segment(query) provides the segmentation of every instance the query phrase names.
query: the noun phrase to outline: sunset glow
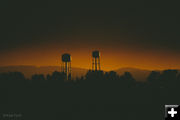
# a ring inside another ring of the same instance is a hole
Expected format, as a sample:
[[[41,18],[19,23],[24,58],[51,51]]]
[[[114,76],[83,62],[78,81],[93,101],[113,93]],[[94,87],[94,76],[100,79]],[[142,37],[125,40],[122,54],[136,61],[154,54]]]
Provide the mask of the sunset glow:
[[[152,50],[150,51],[145,49],[143,50],[137,47],[138,48],[130,48],[126,47],[126,48],[120,45],[120,47],[111,47],[103,45],[95,46],[94,47],[91,43],[87,44],[80,44],[76,46],[79,43],[75,43],[74,42],[75,46],[74,48],[71,44],[64,43],[64,45],[62,45],[58,43],[59,44],[46,44],[42,45],[38,48],[37,46],[32,46],[19,48],[7,51],[3,53],[2,51],[1,56],[0,65],[2,66],[15,65],[24,65],[45,66],[60,66],[61,64],[61,55],[64,53],[70,53],[72,56],[72,67],[91,69],[92,65],[91,66],[92,61],[91,52],[96,49],[100,50],[101,54],[101,68],[104,70],[114,70],[120,68],[127,67],[131,67],[143,69],[157,70],[162,69],[176,69],[180,68],[180,64],[177,63],[180,61],[180,55],[171,52],[161,51]]]

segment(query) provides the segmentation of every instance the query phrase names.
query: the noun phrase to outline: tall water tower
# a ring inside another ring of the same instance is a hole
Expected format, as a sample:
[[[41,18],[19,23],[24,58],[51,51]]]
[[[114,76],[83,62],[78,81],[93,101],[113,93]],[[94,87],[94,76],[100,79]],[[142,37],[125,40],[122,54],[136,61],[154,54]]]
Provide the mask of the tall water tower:
[[[100,70],[100,52],[96,50],[97,51],[93,51],[92,54],[92,70],[95,71]]]
[[[66,75],[66,79],[69,80],[71,79],[71,55],[67,53],[64,53],[62,56],[62,73],[63,71]]]

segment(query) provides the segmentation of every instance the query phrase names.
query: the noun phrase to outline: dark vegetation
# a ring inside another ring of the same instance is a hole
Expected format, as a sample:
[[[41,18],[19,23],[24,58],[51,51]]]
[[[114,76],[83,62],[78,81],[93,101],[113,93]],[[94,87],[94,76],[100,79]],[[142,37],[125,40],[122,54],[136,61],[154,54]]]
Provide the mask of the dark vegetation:
[[[41,74],[33,75],[31,79],[26,79],[22,73],[18,72],[0,73],[0,93],[1,97],[0,106],[0,113],[21,113],[23,117],[15,119],[32,120],[45,120],[43,119],[52,120],[60,120],[73,119],[92,120],[96,119],[99,120],[103,119],[114,120],[116,119],[121,120],[164,120],[164,104],[176,104],[180,103],[180,98],[179,94],[180,88],[180,75],[177,70],[166,70],[161,73],[160,72],[152,71],[145,82],[137,82],[129,72],[125,72],[123,75],[119,76],[113,71],[104,73],[103,71],[90,71],[84,76],[80,78],[76,78],[75,80],[67,81],[64,73],[54,72],[50,75],[45,76]]]

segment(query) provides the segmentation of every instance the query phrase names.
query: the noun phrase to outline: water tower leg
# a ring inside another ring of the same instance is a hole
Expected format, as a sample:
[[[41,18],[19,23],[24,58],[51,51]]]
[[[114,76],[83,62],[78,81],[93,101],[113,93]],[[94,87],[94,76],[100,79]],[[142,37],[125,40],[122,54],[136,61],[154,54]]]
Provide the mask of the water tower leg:
[[[67,63],[68,62],[65,62],[65,69],[66,79],[68,79],[67,66],[68,68]]]
[[[71,80],[71,62],[69,62],[69,80]]]
[[[95,58],[95,71],[97,71],[97,58]]]
[[[99,69],[100,71],[100,58],[98,58],[98,63]]]
[[[94,58],[92,58],[92,72],[94,69]]]

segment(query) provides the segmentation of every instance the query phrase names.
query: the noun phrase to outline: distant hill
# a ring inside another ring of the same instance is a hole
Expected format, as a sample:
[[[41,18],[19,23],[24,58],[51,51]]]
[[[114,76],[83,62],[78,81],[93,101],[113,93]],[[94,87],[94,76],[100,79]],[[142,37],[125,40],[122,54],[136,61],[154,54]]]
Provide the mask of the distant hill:
[[[148,76],[151,72],[150,70],[146,70],[134,68],[121,68],[113,71],[117,72],[120,76],[121,75],[125,73],[123,72],[130,72],[134,78],[138,81],[145,81]]]
[[[33,66],[3,66],[5,67],[0,67],[0,73],[5,72],[14,72],[16,71],[21,72],[26,76],[24,77],[29,78],[34,74],[42,74],[46,75],[48,74],[52,74],[52,72],[57,71],[61,71],[61,67],[59,66],[43,66],[39,67]],[[117,74],[121,75],[125,73],[123,72],[130,72],[137,81],[145,81],[148,76],[149,75],[151,71],[150,70],[146,70],[134,68],[119,68],[121,69],[113,70],[113,71],[117,72]],[[87,73],[88,69],[78,68],[73,67],[72,70],[72,78],[80,77],[85,75]]]
[[[3,67],[0,67],[0,73],[5,72],[22,72],[25,76],[27,78],[32,78],[30,77],[34,74],[42,74],[46,75],[48,74],[52,74],[52,72],[57,71],[61,71],[61,67],[59,66],[44,66],[40,67],[30,66],[7,66]],[[74,68],[73,66],[72,71],[72,77],[74,78],[84,76],[88,70],[86,69],[78,68]]]

